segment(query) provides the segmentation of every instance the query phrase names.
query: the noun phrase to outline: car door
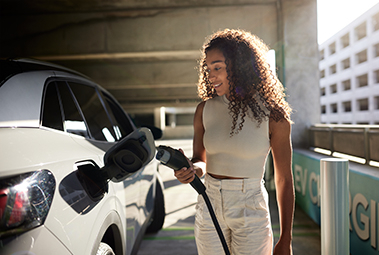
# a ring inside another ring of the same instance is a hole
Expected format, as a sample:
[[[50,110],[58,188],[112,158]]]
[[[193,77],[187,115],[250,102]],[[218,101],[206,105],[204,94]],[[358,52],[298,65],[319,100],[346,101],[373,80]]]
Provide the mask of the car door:
[[[139,221],[140,228],[143,223],[144,224],[147,219],[153,210],[154,202],[154,189],[156,180],[157,168],[157,163],[154,159],[150,164],[146,165],[139,173],[138,177],[139,185],[139,197],[137,207],[139,211],[140,216]],[[134,125],[130,119],[112,97],[112,96],[104,91],[102,91],[102,95],[105,101],[110,113],[112,121],[117,125],[114,130],[120,130],[122,134],[126,134],[125,130],[131,130]]]
[[[128,178],[123,181],[123,189],[116,189],[117,195],[120,199],[124,198],[125,204],[124,209],[127,216],[127,237],[128,235],[127,244],[127,253],[129,254],[133,247],[135,241],[138,236],[145,219],[144,213],[146,206],[146,200],[143,199],[146,187],[142,187],[141,184],[147,170],[151,168],[151,164],[149,164],[132,176],[134,178]],[[125,113],[117,102],[113,98],[111,95],[104,91],[101,91],[101,95],[110,114],[115,132],[120,133],[122,137],[126,136],[130,132],[136,128],[130,118]]]
[[[106,146],[112,144],[130,134],[135,128],[130,119],[112,97],[105,91],[89,86],[69,81],[68,83],[79,105],[89,130],[89,134],[92,138],[91,142],[95,145],[106,150],[110,148]],[[151,182],[146,183],[145,178],[147,169],[152,169],[151,165],[147,166],[126,179],[121,183],[114,183],[110,182],[110,188],[113,188],[117,198],[117,203],[119,208],[125,212],[126,217],[127,253],[131,250],[136,239],[146,218],[146,195],[151,185]],[[142,189],[141,184],[145,184]],[[154,173],[150,171],[152,176]]]

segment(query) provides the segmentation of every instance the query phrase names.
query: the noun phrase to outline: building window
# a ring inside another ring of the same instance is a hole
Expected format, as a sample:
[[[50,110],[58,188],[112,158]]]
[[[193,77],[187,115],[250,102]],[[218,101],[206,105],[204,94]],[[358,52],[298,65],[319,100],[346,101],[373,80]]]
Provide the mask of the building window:
[[[379,96],[376,96],[374,100],[375,100],[375,106],[374,106],[376,110],[379,110]]]
[[[379,13],[376,13],[373,17],[372,19],[373,23],[373,27],[374,31],[375,31],[379,30]]]
[[[333,113],[337,113],[338,111],[337,103],[334,103],[330,105],[331,107],[331,112]]]
[[[355,28],[355,33],[356,39],[357,41],[362,39],[362,38],[366,37],[367,33],[366,28],[366,22],[363,22],[363,23]]]
[[[320,92],[321,96],[325,96],[326,95],[326,91],[324,86],[323,88],[321,88]]]
[[[379,83],[379,69],[377,70],[375,70],[374,73],[374,83]]]
[[[334,84],[330,86],[330,93],[333,94],[337,93],[337,84]]]
[[[320,60],[323,60],[325,58],[324,53],[325,52],[324,49],[319,52],[320,56]]]
[[[329,55],[332,55],[336,53],[336,44],[334,41],[333,43],[329,45]]]
[[[379,43],[378,43],[373,46],[374,48],[374,57],[379,57]]]
[[[341,62],[342,66],[343,69],[347,69],[350,68],[350,58],[346,58],[348,59],[345,59]]]
[[[367,61],[367,49],[364,50],[356,54],[356,60],[357,64],[359,64]]]
[[[320,73],[320,78],[324,78],[325,76],[325,70],[321,70]]]
[[[368,109],[368,98],[364,98],[366,99],[361,99],[357,100],[358,110],[361,111],[367,111]]]
[[[335,63],[334,65],[330,66],[329,71],[330,69],[330,74],[335,74],[337,72],[337,68]]]
[[[362,75],[357,77],[357,81],[358,87],[363,87],[368,86],[368,75],[366,74]]]
[[[321,107],[321,114],[326,114],[326,107],[327,106],[323,105]]]
[[[343,111],[346,112],[351,112],[351,101],[347,101],[342,103],[343,105]]]
[[[351,88],[351,82],[349,78],[348,80],[346,80],[342,82],[343,88],[344,91],[352,89]]]
[[[350,45],[349,34],[348,32],[346,35],[345,33],[345,35],[341,37],[341,44],[342,48],[345,48],[349,46]]]

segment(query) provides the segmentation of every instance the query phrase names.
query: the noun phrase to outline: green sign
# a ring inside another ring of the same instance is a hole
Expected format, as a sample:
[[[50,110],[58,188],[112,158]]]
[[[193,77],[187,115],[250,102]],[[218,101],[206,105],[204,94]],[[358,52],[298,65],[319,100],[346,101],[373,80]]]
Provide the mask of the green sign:
[[[350,165],[349,178],[349,186],[350,192],[349,196],[350,206],[350,252],[352,255],[371,254],[379,255],[379,178],[361,173],[354,169]],[[319,154],[306,152],[299,150],[294,150],[293,157],[293,168],[294,182],[296,194],[296,203],[317,223],[321,226],[320,209],[320,159],[325,158]]]

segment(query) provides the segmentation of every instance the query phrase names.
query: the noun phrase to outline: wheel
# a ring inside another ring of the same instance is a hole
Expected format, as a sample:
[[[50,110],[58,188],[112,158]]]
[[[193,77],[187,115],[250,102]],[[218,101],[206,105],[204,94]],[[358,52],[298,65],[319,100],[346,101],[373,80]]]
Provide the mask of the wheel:
[[[157,181],[156,188],[156,194],[153,211],[152,220],[146,231],[146,233],[155,233],[162,229],[165,218],[165,212],[164,197],[161,185]]]
[[[112,249],[108,244],[101,242],[97,251],[96,255],[115,255],[115,254]]]

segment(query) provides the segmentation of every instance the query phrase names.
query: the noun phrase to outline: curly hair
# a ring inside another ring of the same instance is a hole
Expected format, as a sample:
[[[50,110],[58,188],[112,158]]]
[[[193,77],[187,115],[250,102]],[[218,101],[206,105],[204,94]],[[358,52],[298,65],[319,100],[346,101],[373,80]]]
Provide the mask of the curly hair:
[[[225,30],[214,33],[204,44],[202,50],[202,57],[199,64],[198,96],[204,101],[217,96],[216,92],[209,79],[209,75],[207,71],[206,58],[207,52],[213,49],[218,49],[224,54],[227,73],[227,78],[230,84],[229,91],[229,104],[228,108],[232,117],[232,123],[230,135],[237,134],[242,129],[249,107],[253,114],[254,119],[258,122],[258,126],[265,120],[271,118],[278,122],[284,118],[291,122],[290,116],[292,109],[285,100],[285,95],[283,86],[276,76],[272,72],[266,58],[268,47],[260,38],[248,32],[241,30]],[[261,108],[262,104],[270,113]],[[260,97],[261,105],[256,99]],[[237,122],[240,116],[241,121]]]

